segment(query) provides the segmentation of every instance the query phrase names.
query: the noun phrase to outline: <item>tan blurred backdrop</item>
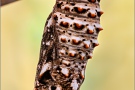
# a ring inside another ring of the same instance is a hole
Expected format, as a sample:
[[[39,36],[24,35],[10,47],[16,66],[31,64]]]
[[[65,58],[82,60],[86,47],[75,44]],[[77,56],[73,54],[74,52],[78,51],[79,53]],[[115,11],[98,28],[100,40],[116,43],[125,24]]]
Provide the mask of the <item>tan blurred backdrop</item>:
[[[20,0],[22,1],[15,2],[1,7],[1,90],[33,90],[36,68],[38,61],[39,56],[40,44],[44,27],[45,22],[47,17],[52,10],[55,0]],[[134,90],[134,42],[133,44],[134,36],[134,17],[133,19],[134,9],[133,0],[101,0],[101,8],[105,12],[101,17],[101,24],[104,29],[99,35],[98,40],[100,44],[99,46],[95,48],[94,53],[93,59],[89,61],[87,65],[86,76],[85,80],[80,90]]]

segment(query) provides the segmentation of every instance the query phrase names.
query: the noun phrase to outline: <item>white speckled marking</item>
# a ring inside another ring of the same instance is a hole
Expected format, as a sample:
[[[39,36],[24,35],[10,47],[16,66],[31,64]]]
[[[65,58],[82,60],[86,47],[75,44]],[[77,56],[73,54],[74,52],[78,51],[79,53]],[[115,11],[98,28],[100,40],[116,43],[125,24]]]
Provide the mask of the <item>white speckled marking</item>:
[[[78,85],[77,80],[73,79],[75,80],[72,80],[71,87],[74,89],[72,90],[77,90],[78,89]]]
[[[44,64],[40,73],[40,76],[45,72],[51,68],[51,63],[50,62],[45,64]]]
[[[90,30],[94,30],[94,26],[87,26]]]
[[[60,51],[61,54],[65,54],[65,50],[63,49],[61,50]]]
[[[90,41],[84,41],[85,44],[90,45]]]
[[[96,38],[95,41],[93,38],[93,43],[98,44],[99,44]]]
[[[76,40],[77,41],[81,40],[81,38],[79,37],[72,36],[71,38]]]
[[[93,24],[98,28],[102,28],[100,24],[96,23]]]
[[[61,62],[67,65],[71,64],[70,63],[69,61],[65,60],[64,60]]]
[[[46,42],[42,42],[43,46],[45,43]]]
[[[73,50],[70,50],[69,53],[73,54],[77,53]]]
[[[49,41],[45,43],[47,44],[45,45],[50,45],[50,41]]]
[[[45,49],[43,52],[43,57],[45,55],[46,51]]]
[[[81,73],[81,77],[84,78],[84,70],[82,70]]]
[[[66,39],[67,41],[68,37],[66,35],[62,35],[61,34],[60,39],[63,38],[61,39]]]
[[[58,84],[56,90],[62,90],[62,87],[59,85]]]
[[[69,74],[69,70],[66,68],[62,68],[61,72],[66,76],[70,75]]]

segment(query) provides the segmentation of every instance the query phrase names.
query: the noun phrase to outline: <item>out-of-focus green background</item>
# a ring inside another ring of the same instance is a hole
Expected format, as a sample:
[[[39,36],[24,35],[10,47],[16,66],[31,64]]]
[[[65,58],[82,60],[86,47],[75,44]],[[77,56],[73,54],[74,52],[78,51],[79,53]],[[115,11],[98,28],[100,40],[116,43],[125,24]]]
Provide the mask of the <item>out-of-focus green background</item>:
[[[47,18],[49,14],[52,10],[55,0],[22,0],[17,2],[6,5],[1,8],[1,81],[1,90],[33,90],[36,68],[38,61],[40,48],[40,44],[45,23]],[[85,80],[80,90],[134,90],[134,42],[133,44],[134,38],[134,0],[101,0],[101,8],[105,12],[101,17],[101,24],[104,29],[99,35],[98,40],[100,44],[99,46],[95,48],[94,53],[93,59],[89,61],[87,65],[86,76]]]

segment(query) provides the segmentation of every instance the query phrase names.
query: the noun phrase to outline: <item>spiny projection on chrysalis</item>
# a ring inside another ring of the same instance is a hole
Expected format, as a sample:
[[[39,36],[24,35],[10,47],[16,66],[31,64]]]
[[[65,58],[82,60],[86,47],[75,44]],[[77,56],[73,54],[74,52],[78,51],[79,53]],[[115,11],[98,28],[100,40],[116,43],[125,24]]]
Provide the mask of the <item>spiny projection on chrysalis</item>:
[[[45,27],[43,34],[41,45],[39,62],[37,66],[37,71],[35,81],[35,85],[34,90],[79,90],[79,89],[83,82],[85,77],[85,70],[88,59],[91,59],[94,48],[99,45],[98,40],[97,42],[98,33],[102,30],[103,30],[101,26],[100,25],[100,17],[103,13],[104,12],[100,10],[100,6],[99,4],[100,0],[56,0],[56,4],[55,4],[52,12],[49,16],[46,22]]]

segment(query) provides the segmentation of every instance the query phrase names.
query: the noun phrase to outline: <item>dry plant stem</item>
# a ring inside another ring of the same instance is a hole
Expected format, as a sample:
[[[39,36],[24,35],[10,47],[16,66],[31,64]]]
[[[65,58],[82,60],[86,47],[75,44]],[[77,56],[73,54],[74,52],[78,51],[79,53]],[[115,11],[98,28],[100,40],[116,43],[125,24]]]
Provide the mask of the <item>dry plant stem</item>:
[[[34,90],[79,90],[79,89],[83,82],[85,77],[85,70],[88,59],[92,59],[92,53],[95,47],[99,45],[97,40],[98,34],[102,29],[100,25],[100,16],[104,13],[100,10],[100,6],[99,4],[100,0],[56,0],[56,3],[52,12],[49,16],[45,25],[45,27],[41,44],[40,54],[39,63],[38,63]]]
[[[13,2],[17,1],[19,0],[1,0],[1,6],[6,5]]]

